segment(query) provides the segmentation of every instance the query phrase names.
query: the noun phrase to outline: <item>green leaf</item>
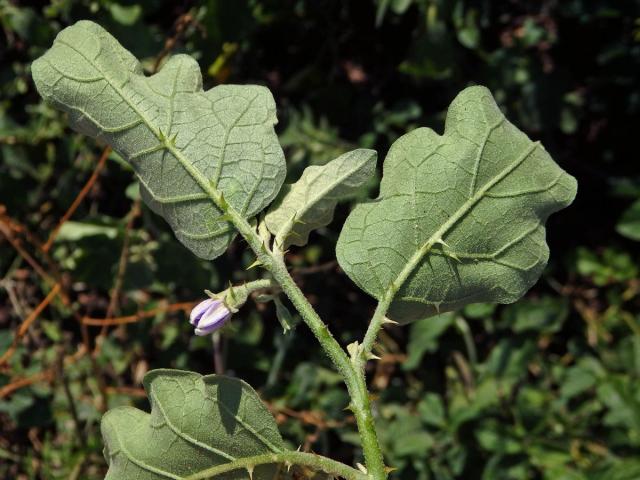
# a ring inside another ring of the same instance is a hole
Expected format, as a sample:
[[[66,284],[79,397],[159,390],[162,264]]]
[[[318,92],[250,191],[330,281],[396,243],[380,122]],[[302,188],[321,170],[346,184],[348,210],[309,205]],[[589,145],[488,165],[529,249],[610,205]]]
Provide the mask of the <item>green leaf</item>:
[[[103,418],[101,427],[105,443],[105,456],[109,464],[106,480],[181,479],[213,466],[233,463],[247,457],[284,451],[284,447],[274,419],[252,388],[241,380],[219,375],[202,376],[196,373],[174,370],[153,370],[145,376],[144,385],[151,402],[151,414],[131,407],[119,407],[109,411]],[[253,480],[274,478],[276,466],[263,464],[253,470]],[[247,471],[236,470],[215,477],[223,479],[249,478]]]
[[[448,312],[431,318],[427,318],[417,321],[411,326],[408,345],[407,346],[407,358],[402,367],[406,370],[413,370],[420,366],[423,356],[427,353],[432,353],[437,350],[439,343],[439,339],[449,327],[453,325],[455,318],[454,314]]]
[[[417,129],[401,137],[391,148],[385,162],[379,199],[357,206],[348,218],[338,241],[337,254],[340,265],[361,288],[378,299],[396,296],[388,313],[391,318],[404,323],[444,311],[454,310],[475,302],[511,303],[517,300],[536,282],[548,259],[544,223],[549,215],[570,204],[576,193],[576,181],[559,167],[540,144],[531,140],[506,120],[487,89],[479,86],[467,88],[458,95],[449,108],[444,135],[440,136],[428,128]]]
[[[428,392],[424,396],[417,406],[422,421],[427,424],[444,430],[447,421],[445,408],[441,397],[437,393]]]
[[[323,166],[311,166],[306,168],[298,181],[283,188],[279,197],[270,208],[265,218],[268,229],[274,234],[279,245],[284,248],[292,244],[302,246],[308,242],[308,235],[313,230],[331,223],[337,202],[352,195],[371,178],[375,171],[377,154],[374,150],[358,149],[342,155]]]
[[[633,240],[640,241],[640,200],[636,200],[627,210],[626,208],[616,226],[616,230],[620,235]]]
[[[66,221],[62,226],[59,231],[57,238],[58,241],[76,241],[88,237],[99,235],[103,235],[110,239],[115,239],[118,235],[118,231],[117,226],[103,225],[97,223]]]
[[[130,26],[134,25],[139,19],[142,13],[142,8],[139,4],[129,5],[125,6],[117,3],[112,3],[108,7],[114,20],[119,23],[123,25]]]
[[[141,195],[149,206],[168,221],[180,241],[198,256],[209,260],[222,254],[236,234],[212,200],[222,205],[225,201],[249,219],[267,206],[278,193],[286,172],[283,153],[273,128],[276,121],[274,99],[266,87],[226,85],[203,91],[201,74],[197,61],[186,55],[174,55],[156,75],[146,77],[138,60],[96,23],[81,21],[59,33],[50,51],[33,63],[32,72],[38,91],[50,104],[69,113],[71,125],[77,131],[104,140],[132,165],[141,184]]]
[[[528,299],[506,308],[503,312],[502,317],[503,324],[510,327],[514,332],[519,333],[527,331],[536,332],[540,334],[548,334],[558,332],[569,315],[569,304],[561,298],[546,296],[541,298],[528,300]]]

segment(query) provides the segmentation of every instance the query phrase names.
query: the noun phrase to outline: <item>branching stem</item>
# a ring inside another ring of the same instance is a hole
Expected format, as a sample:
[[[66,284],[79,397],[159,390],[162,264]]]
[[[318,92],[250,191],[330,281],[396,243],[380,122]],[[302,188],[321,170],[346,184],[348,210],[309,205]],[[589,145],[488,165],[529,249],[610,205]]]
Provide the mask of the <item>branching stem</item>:
[[[383,457],[377,438],[364,372],[357,361],[353,362],[331,333],[297,285],[289,273],[285,263],[283,254],[280,250],[272,251],[258,232],[242,215],[225,200],[222,193],[215,188],[183,155],[169,140],[166,144],[167,149],[177,159],[227,219],[236,228],[255,254],[259,263],[268,270],[298,311],[304,321],[310,329],[343,378],[351,399],[351,407],[355,416],[364,454],[369,480],[385,480],[387,476]]]
[[[272,252],[257,232],[242,215],[226,203],[211,186],[207,185],[207,191],[216,204],[228,217],[247,242],[256,255],[259,262],[268,270],[290,300],[332,361],[344,380],[352,400],[351,406],[357,423],[369,476],[374,480],[382,480],[386,479],[384,460],[379,446],[370,405],[369,397],[364,378],[357,370],[344,350],[332,335],[327,326],[320,318],[290,275],[284,262],[283,256]]]

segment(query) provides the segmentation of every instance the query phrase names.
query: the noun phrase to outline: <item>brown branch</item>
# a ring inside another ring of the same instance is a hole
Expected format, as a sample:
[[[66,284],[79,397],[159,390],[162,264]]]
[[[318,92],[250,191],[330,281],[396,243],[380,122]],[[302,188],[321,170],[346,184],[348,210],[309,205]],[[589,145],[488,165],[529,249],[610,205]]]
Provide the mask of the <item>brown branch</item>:
[[[47,242],[43,245],[42,249],[44,252],[48,252],[56,238],[61,228],[72,216],[98,179],[99,175],[102,170],[111,151],[111,147],[107,146],[103,151],[92,174],[72,203],[49,236]]]
[[[119,325],[131,323],[135,323],[143,319],[153,317],[159,313],[179,311],[189,312],[198,302],[185,302],[172,304],[163,307],[159,307],[146,311],[142,311],[132,315],[113,318],[99,318],[83,317],[81,322],[85,325],[98,326],[108,325],[107,326]]]
[[[124,283],[124,279],[128,265],[128,259],[131,233],[135,219],[141,214],[140,204],[140,200],[136,199],[133,203],[128,215],[128,219],[125,228],[122,248],[118,264],[118,268],[113,288],[110,293],[110,298],[105,317],[107,319],[111,319],[115,314],[119,313],[118,303],[121,291]],[[103,323],[101,330],[96,338],[93,355],[99,354],[104,338],[107,333],[109,325]]]
[[[27,377],[17,379],[6,385],[0,388],[0,399],[6,397],[15,391],[25,387],[44,380],[49,381],[52,379],[52,371],[47,370]]]
[[[60,284],[56,283],[49,293],[22,323],[15,335],[11,345],[9,347],[0,358],[0,366],[6,363],[11,357],[17,348],[19,341],[26,333],[31,325],[37,318],[44,309],[58,294],[60,290]]]
[[[57,366],[55,366],[27,377],[19,378],[13,380],[8,384],[0,388],[0,399],[5,397],[17,390],[41,381],[46,381],[51,382],[56,378],[57,372]],[[72,365],[85,356],[87,351],[82,343],[77,351],[73,354],[64,357],[63,362],[63,367]]]
[[[113,395],[114,394],[126,395],[139,398],[146,398],[147,395],[144,389],[133,387],[119,386],[121,387],[107,387],[106,392]]]
[[[176,20],[174,24],[174,34],[166,39],[163,49],[156,58],[152,69],[152,73],[157,72],[163,59],[168,55],[169,55],[174,48],[177,42],[184,33],[187,27],[192,23],[199,27],[201,27],[191,13],[187,12],[180,15]]]
[[[0,231],[18,253],[37,273],[44,280],[51,285],[55,283],[53,279],[33,257],[32,255],[23,248],[19,240],[14,237],[10,222],[9,224],[4,217],[0,217]]]
[[[333,420],[328,420],[324,418],[324,413],[308,410],[297,411],[286,407],[278,407],[267,402],[267,406],[270,411],[279,421],[278,423],[282,423],[283,419],[282,416],[294,418],[306,424],[312,425],[321,430],[340,428],[348,424],[352,424],[356,421],[353,416],[346,417],[343,421]]]

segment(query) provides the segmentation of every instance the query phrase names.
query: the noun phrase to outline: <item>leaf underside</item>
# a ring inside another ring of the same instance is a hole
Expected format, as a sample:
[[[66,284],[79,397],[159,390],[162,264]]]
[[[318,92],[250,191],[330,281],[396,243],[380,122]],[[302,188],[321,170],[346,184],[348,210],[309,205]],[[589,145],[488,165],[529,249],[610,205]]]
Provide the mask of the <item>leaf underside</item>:
[[[420,127],[398,139],[391,148],[385,161],[379,197],[375,201],[357,206],[347,219],[337,244],[337,255],[341,267],[362,289],[378,299],[397,289],[388,316],[403,323],[477,302],[511,303],[521,297],[537,280],[547,262],[549,253],[545,238],[545,222],[549,215],[569,205],[575,196],[577,188],[576,180],[561,169],[538,142],[533,142],[504,117],[487,88],[468,87],[455,98],[448,111],[444,136]]]
[[[230,463],[235,460],[262,454],[284,452],[284,446],[273,417],[250,386],[240,380],[219,375],[202,376],[195,373],[176,370],[154,370],[145,375],[144,384],[151,403],[151,414],[131,407],[117,407],[103,416],[101,427],[105,445],[105,456],[109,464],[106,480],[145,480],[182,479],[213,466]],[[261,465],[253,469],[253,479],[258,480],[279,478],[279,472],[283,467],[276,465]],[[226,480],[249,479],[249,474],[245,468],[215,476]]]
[[[308,241],[309,233],[313,230],[327,225],[331,222],[337,202],[352,195],[370,179],[375,171],[377,154],[374,150],[358,149],[342,155],[323,166],[311,166],[306,168],[297,183],[283,187],[278,199],[272,204],[265,218],[266,225],[283,249],[291,245],[304,246]]]
[[[273,127],[276,122],[275,103],[270,92],[265,87],[226,85],[203,91],[200,69],[195,59],[185,55],[172,56],[159,72],[146,78],[139,62],[99,25],[88,21],[81,21],[61,31],[50,50],[31,65],[38,92],[54,106],[69,113],[71,125],[76,131],[104,140],[132,165],[140,181],[142,197],[151,208],[166,219],[180,241],[199,257],[211,259],[223,253],[235,235],[235,231],[212,202],[211,191],[218,194],[248,219],[263,209],[275,198],[284,180],[286,170],[283,153]]]

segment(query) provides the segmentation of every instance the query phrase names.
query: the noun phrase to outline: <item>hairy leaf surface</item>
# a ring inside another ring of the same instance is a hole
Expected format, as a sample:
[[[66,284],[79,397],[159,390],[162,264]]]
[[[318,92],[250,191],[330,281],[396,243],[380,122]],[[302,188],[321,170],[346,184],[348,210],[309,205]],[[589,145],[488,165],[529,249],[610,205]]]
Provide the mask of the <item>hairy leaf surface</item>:
[[[101,426],[105,444],[105,456],[109,464],[106,480],[142,480],[181,479],[213,466],[230,463],[236,460],[261,454],[285,451],[275,420],[251,387],[241,380],[219,375],[202,376],[195,373],[176,370],[154,370],[145,375],[144,384],[152,406],[150,414],[132,407],[119,407],[110,411],[103,417]],[[257,466],[253,472],[253,480],[274,479],[278,467],[273,465]],[[221,479],[249,479],[249,474],[245,468],[216,476]]]
[[[374,150],[358,149],[342,155],[323,166],[311,166],[306,168],[297,183],[283,187],[279,197],[271,206],[265,218],[267,227],[276,237],[276,241],[284,248],[292,244],[302,246],[308,242],[308,235],[313,230],[327,225],[331,222],[337,202],[351,195],[367,182],[375,172],[377,154]]]
[[[406,322],[477,302],[511,303],[517,300],[536,282],[548,259],[544,224],[549,215],[571,203],[576,193],[576,180],[559,167],[538,142],[533,142],[504,117],[487,88],[470,87],[459,94],[448,109],[444,136],[425,128],[416,129],[397,140],[391,148],[385,161],[379,197],[375,201],[357,206],[347,219],[337,245],[338,260],[345,272],[364,290],[378,299],[396,293],[388,315],[397,321]]]
[[[210,191],[223,194],[225,200],[248,219],[266,207],[278,193],[286,172],[283,153],[273,128],[276,121],[274,99],[265,87],[226,85],[203,91],[199,66],[193,58],[182,54],[172,57],[157,74],[146,78],[139,62],[99,25],[88,21],[81,21],[61,31],[50,50],[32,64],[33,77],[39,92],[48,102],[69,113],[72,127],[78,131],[106,141],[133,166],[140,181],[142,197],[149,206],[168,221],[180,241],[198,256],[211,259],[222,254],[236,233],[211,200]]]

